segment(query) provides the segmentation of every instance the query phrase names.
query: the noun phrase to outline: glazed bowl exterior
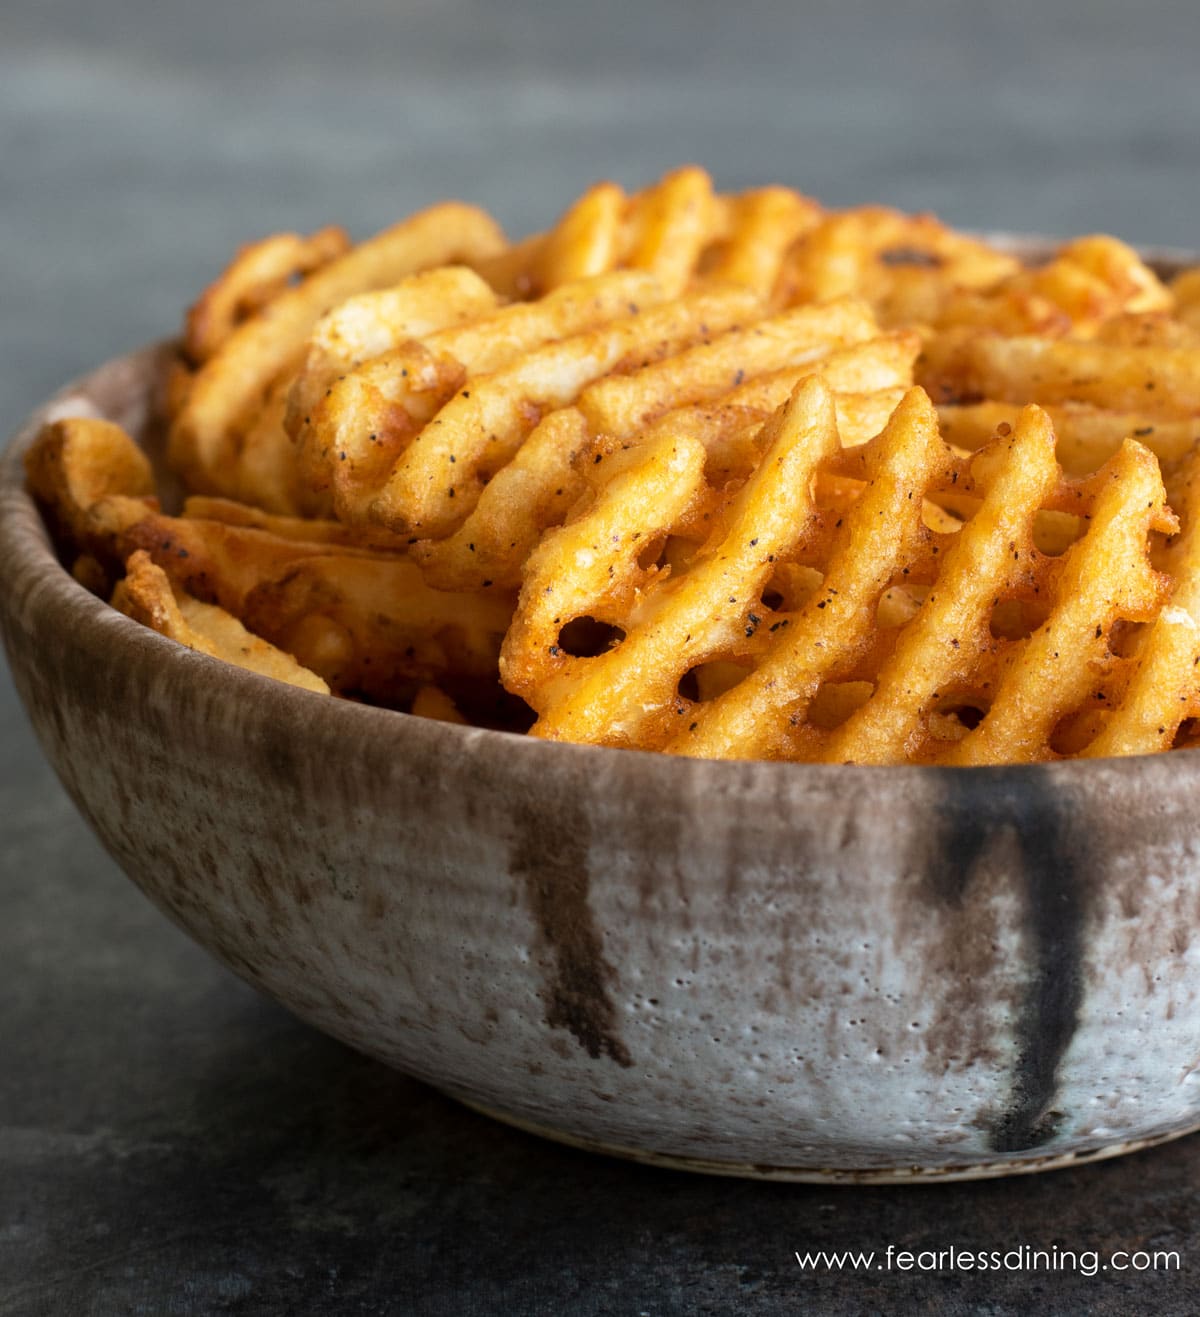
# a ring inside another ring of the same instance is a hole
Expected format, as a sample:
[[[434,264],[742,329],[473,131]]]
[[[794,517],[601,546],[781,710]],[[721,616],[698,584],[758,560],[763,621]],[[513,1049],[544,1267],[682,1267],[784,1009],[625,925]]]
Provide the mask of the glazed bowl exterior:
[[[21,454],[46,416],[103,414],[150,443],[166,350],[154,347],[104,366],[35,414],[9,447],[0,468],[0,620],[15,683],[51,764],[107,850],[156,904],[235,972],[325,1032],[502,1119],[589,1147],[727,1173],[822,1179],[905,1179],[1002,1173],[1060,1165],[1173,1136],[1200,1125],[1200,754],[982,769],[886,768],[702,761],[562,744],[440,723],[322,697],[228,666],[155,635],[88,594],[59,564],[23,483]]]

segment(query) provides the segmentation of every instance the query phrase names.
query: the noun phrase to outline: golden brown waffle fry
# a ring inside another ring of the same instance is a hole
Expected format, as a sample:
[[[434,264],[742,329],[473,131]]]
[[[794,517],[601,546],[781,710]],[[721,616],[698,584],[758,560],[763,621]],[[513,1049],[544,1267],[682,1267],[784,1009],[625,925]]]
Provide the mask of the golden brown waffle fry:
[[[486,213],[457,203],[446,203],[417,214],[314,271],[295,287],[288,287],[258,313],[240,325],[196,374],[170,430],[171,461],[195,490],[212,493],[235,493],[239,427],[279,374],[295,362],[316,322],[333,306],[356,294],[393,284],[418,271],[446,264],[471,263],[500,251],[505,246],[502,233]]]
[[[289,651],[327,679],[333,688],[389,703],[400,703],[404,691],[415,681],[436,681],[447,676],[482,678],[496,673],[499,647],[513,611],[513,595],[496,591],[452,594],[429,589],[415,564],[402,560],[366,557],[340,559],[325,556],[306,558],[277,579],[259,584],[244,600],[246,624]]]
[[[950,752],[949,761],[964,764],[1048,758],[1052,733],[1061,720],[1096,700],[1107,699],[1102,680],[1115,660],[1108,643],[1114,624],[1153,621],[1169,590],[1169,579],[1150,568],[1147,543],[1149,532],[1173,530],[1173,520],[1165,509],[1165,493],[1156,460],[1144,447],[1128,440],[1102,471],[1100,487],[1091,500],[1090,522],[1086,534],[1070,548],[1056,571],[1048,571],[1050,610],[1047,620],[1011,657],[1003,667],[985,718]],[[938,589],[953,589],[956,583],[948,578],[956,564],[948,558]]]
[[[585,456],[597,439],[625,444],[645,443],[681,428],[705,444],[710,479],[745,477],[759,459],[758,430],[771,412],[785,401],[798,380],[820,374],[835,390],[838,415],[847,443],[862,442],[879,432],[910,378],[917,343],[908,337],[870,338],[841,348],[836,345],[872,332],[869,318],[854,303],[836,303],[827,308],[793,312],[726,335],[628,375],[608,377],[584,390],[574,407],[553,412],[538,425],[512,461],[490,480],[473,512],[453,535],[441,541],[421,541],[412,548],[431,582],[445,588],[479,587],[487,580],[499,585],[519,586],[522,566],[544,530],[559,523],[586,488]],[[779,367],[790,356],[795,365]]]
[[[973,396],[1012,402],[1035,401],[1044,405],[1082,403],[1110,411],[1138,413],[1153,419],[1182,420],[1200,414],[1200,350],[1110,346],[1103,343],[1047,340],[1029,336],[1005,338],[986,335],[948,343],[950,375],[923,376],[939,400]]]
[[[520,602],[501,655],[501,678],[540,713],[533,732],[546,738],[651,747],[661,746],[691,704],[679,694],[679,682],[690,669],[717,659],[733,661],[750,652],[765,609],[760,599],[778,560],[795,551],[813,512],[810,488],[818,463],[838,445],[833,399],[820,380],[803,382],[772,420],[764,458],[686,572],[677,577],[640,561],[642,550],[667,534],[704,489],[705,446],[685,433],[631,450],[592,508],[574,522],[547,535],[530,560]],[[585,615],[622,632],[615,648],[589,657],[566,652],[563,629]]]
[[[1181,421],[1161,420],[1142,413],[1109,411],[1088,404],[1064,403],[1045,407],[1056,432],[1058,460],[1069,475],[1084,476],[1096,471],[1119,449],[1125,437],[1134,437],[1154,454],[1165,467],[1174,467],[1200,439],[1200,417]],[[1014,425],[1022,407],[1016,403],[986,402],[966,405],[947,404],[937,408],[943,436],[950,444],[973,452],[991,439],[1001,424]]]
[[[338,690],[396,703],[409,699],[418,681],[431,682],[445,675],[484,678],[495,675],[500,640],[512,614],[513,596],[501,591],[447,594],[427,587],[416,565],[402,557],[388,532],[343,527],[327,522],[276,517],[226,500],[199,498],[189,500],[186,517],[171,517],[158,512],[155,499],[133,493],[149,487],[150,473],[145,457],[119,427],[97,420],[71,419],[47,427],[32,446],[27,460],[30,482],[81,563],[81,577],[90,588],[107,592],[109,576],[140,550],[169,577],[180,596],[216,606],[264,639],[275,643]],[[217,645],[222,638],[197,622],[180,601],[185,616]]]
[[[1089,756],[1110,756],[1149,753],[1169,749],[1175,742],[1184,721],[1200,715],[1200,530],[1196,522],[1197,496],[1200,491],[1200,462],[1194,454],[1179,482],[1172,487],[1172,499],[1184,520],[1184,529],[1165,556],[1175,587],[1148,631],[1120,703],[1105,717],[1098,735],[1083,751]]]
[[[348,235],[340,227],[329,227],[306,236],[291,233],[277,234],[243,247],[223,273],[201,296],[186,315],[182,347],[188,359],[197,366],[210,359],[230,337],[239,324],[257,312],[299,276],[306,275],[344,253],[350,245]]]
[[[1113,321],[1165,313],[1172,303],[1169,292],[1133,249],[1109,236],[1090,236],[1064,244],[1052,261],[1033,269],[1021,269],[992,287],[981,289],[957,289],[949,294],[937,312],[936,323],[939,328],[968,325],[1009,334],[1035,333],[1056,337],[1069,333],[1082,338],[1104,332]]]
[[[144,549],[178,587],[201,600],[214,603],[324,677],[334,689],[389,701],[402,699],[407,682],[435,680],[443,674],[482,676],[494,672],[500,640],[512,614],[512,595],[497,591],[449,594],[428,588],[417,566],[395,554],[364,547],[294,540],[251,527],[151,513],[125,530],[120,540],[127,550]]]
[[[834,527],[837,537],[830,566],[798,611],[768,618],[764,607],[759,624],[773,640],[759,664],[729,691],[692,709],[665,748],[675,753],[705,757],[786,758],[790,748],[803,746],[812,706],[824,686],[852,682],[880,633],[877,614],[882,596],[912,572],[912,566],[934,541],[923,520],[921,501],[912,495],[935,484],[947,457],[925,395],[914,390],[897,409],[867,462],[868,487]],[[820,747],[814,735],[809,732],[809,753]],[[864,696],[872,694],[872,686],[862,682]]]
[[[123,559],[115,540],[123,529],[158,507],[151,467],[146,456],[120,427],[100,419],[79,417],[60,420],[45,426],[25,455],[25,468],[30,488],[41,504],[57,541],[75,556],[82,552],[106,571],[119,566]],[[102,578],[92,568],[85,568],[90,589],[98,585]]]
[[[479,275],[464,267],[451,266],[421,272],[400,281],[395,286],[355,296],[339,303],[317,322],[307,340],[303,362],[288,390],[286,429],[294,436],[341,375],[411,340],[466,322],[484,319],[499,308],[497,295]]]
[[[847,295],[861,296],[872,306],[884,326],[937,323],[945,300],[959,290],[990,288],[1019,271],[1019,262],[982,242],[952,231],[930,215],[909,216],[883,207],[866,207],[828,216],[795,244],[785,262],[780,276],[779,293],[788,304],[824,301]]]
[[[674,296],[696,277],[741,284],[766,297],[774,291],[782,264],[792,244],[818,221],[822,212],[817,203],[787,188],[768,188],[733,196],[715,194],[709,174],[693,165],[666,174],[658,183],[630,197],[611,181],[597,184],[577,199],[554,228],[479,266],[496,289],[520,297],[537,297],[566,284],[621,268],[648,271]]]
[[[412,340],[367,362],[334,382],[313,408],[293,407],[289,423],[297,444],[297,464],[315,491],[331,490],[335,509],[344,520],[365,520],[382,482],[416,435],[470,376],[494,373],[546,345],[573,338],[596,327],[662,301],[661,289],[646,275],[621,273],[566,288],[533,305],[516,305],[426,336],[424,342]]]
[[[343,389],[374,390],[382,406],[367,393],[359,407],[339,411],[332,432],[314,441],[318,462],[331,472],[335,509],[344,520],[373,519],[398,533],[439,537],[452,532],[470,513],[487,481],[514,456],[544,413],[571,403],[587,385],[623,364],[664,358],[755,313],[754,295],[738,288],[693,292],[666,304],[628,304],[594,327],[547,341],[492,369],[473,374],[442,334],[412,348],[399,363],[384,357],[342,383]],[[589,285],[571,287],[553,295],[590,305]],[[415,393],[413,380],[432,386]],[[604,277],[624,281],[627,274]]]
[[[202,603],[183,592],[175,592],[166,574],[141,550],[128,559],[125,578],[118,583],[112,598],[112,606],[155,631],[190,648],[257,673],[322,694],[329,694],[329,686],[319,677],[299,664],[294,658],[247,631],[238,620],[217,606]]]

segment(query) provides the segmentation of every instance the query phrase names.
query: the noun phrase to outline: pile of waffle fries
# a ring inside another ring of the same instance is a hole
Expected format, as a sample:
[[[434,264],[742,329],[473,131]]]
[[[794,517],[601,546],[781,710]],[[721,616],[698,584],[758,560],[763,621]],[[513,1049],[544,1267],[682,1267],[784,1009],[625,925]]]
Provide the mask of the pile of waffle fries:
[[[148,457],[114,424],[80,417],[48,425],[28,453],[28,478],[75,578],[136,620],[194,649],[298,686],[438,719],[525,731],[538,737],[712,758],[969,765],[1147,753],[1194,743],[1200,701],[1200,269],[1164,280],[1114,237],[1080,237],[1038,266],[932,219],[875,207],[833,212],[784,187],[724,196],[693,166],[631,196],[609,182],[590,188],[548,231],[511,244],[486,212],[455,202],[433,207],[356,246],[339,230],[277,235],[245,248],[189,312],[166,398],[169,462],[190,492],[176,516],[161,509]]]

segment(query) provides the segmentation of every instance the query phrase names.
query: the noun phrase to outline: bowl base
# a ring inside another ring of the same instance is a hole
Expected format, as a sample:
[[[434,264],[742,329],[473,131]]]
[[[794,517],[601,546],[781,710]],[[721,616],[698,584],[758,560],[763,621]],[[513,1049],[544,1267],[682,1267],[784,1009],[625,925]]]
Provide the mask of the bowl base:
[[[917,1165],[862,1169],[741,1163],[667,1154],[606,1143],[544,1126],[442,1089],[443,1094],[482,1115],[541,1138],[581,1150],[672,1170],[754,1180],[822,1184],[879,1185],[939,1183],[1024,1175],[1069,1168],[1148,1149],[1200,1131],[1200,1123],[1153,1136],[1066,1153],[979,1163],[938,1166]]]

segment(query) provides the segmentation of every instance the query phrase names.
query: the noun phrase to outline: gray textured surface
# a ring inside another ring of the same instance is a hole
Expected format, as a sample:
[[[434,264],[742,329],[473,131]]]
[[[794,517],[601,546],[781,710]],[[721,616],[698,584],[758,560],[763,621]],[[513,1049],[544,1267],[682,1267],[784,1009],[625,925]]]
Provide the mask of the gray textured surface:
[[[0,9],[0,413],[6,428],[72,373],[174,328],[179,310],[237,242],[254,233],[339,219],[360,233],[446,193],[485,202],[517,233],[558,208],[586,179],[609,173],[632,185],[683,158],[706,162],[726,187],[779,178],[835,203],[877,199],[936,208],[959,224],[1049,230],[1112,229],[1133,240],[1200,245],[1199,86],[1193,68],[1200,13],[1188,3],[1015,3],[1000,7],[821,0],[792,11],[765,3],[600,5],[450,3],[114,2],[7,0]],[[4,677],[0,718],[0,1313],[240,1312],[631,1313],[862,1311],[1190,1313],[1199,1305],[1191,1245],[1200,1217],[1200,1140],[1047,1179],[918,1190],[830,1191],[694,1179],[591,1159],[502,1130],[307,1031],[219,970],[146,904],[100,853],[40,758]],[[1183,1273],[1146,1276],[799,1274],[790,1250],[891,1244],[903,1246],[1181,1248]]]

